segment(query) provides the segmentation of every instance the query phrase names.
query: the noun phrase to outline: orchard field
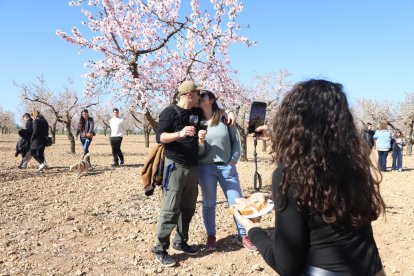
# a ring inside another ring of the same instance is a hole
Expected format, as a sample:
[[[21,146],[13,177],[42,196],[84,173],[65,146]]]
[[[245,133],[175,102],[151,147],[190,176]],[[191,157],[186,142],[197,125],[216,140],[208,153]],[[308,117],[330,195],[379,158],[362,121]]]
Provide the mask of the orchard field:
[[[69,143],[66,136],[57,136],[57,143],[46,150],[46,157],[50,168],[43,173],[34,172],[37,165],[33,159],[28,169],[23,171],[16,168],[20,159],[14,157],[16,135],[0,135],[0,142],[0,213],[0,275],[271,275],[275,274],[256,253],[250,253],[234,244],[233,239],[235,228],[223,195],[219,192],[217,221],[219,251],[208,253],[201,250],[199,256],[189,258],[183,255],[175,255],[180,264],[173,268],[160,268],[150,251],[153,243],[161,193],[159,188],[151,198],[144,195],[141,188],[139,173],[147,153],[142,136],[128,136],[124,138],[123,149],[126,159],[126,166],[111,169],[111,153],[108,137],[96,136],[90,148],[93,171],[87,176],[76,180],[75,173],[68,171],[68,167],[80,159],[80,146],[77,140],[77,154],[69,154]],[[387,215],[373,223],[374,232],[387,275],[414,275],[414,208],[412,203],[414,196],[414,157],[404,157],[404,173],[390,172],[384,174],[381,189],[387,205]],[[192,221],[190,243],[201,248],[205,241],[205,233],[201,215],[200,199],[197,204],[197,212]],[[251,194],[254,165],[251,161],[237,164],[244,193]],[[264,190],[269,190],[273,167],[269,154],[259,151],[260,171],[264,180]],[[270,229],[274,224],[274,215],[264,217],[263,226]],[[251,150],[253,142],[249,141],[249,160],[252,156]],[[376,158],[375,152],[371,158]]]

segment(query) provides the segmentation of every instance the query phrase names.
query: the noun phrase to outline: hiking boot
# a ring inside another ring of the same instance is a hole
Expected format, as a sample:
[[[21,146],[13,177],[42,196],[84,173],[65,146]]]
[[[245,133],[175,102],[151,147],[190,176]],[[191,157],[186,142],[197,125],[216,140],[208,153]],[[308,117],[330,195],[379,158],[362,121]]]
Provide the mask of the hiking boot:
[[[250,253],[251,252],[257,251],[257,247],[249,240],[247,236],[243,236],[243,237],[238,236],[236,239],[236,244],[247,249]]]
[[[112,167],[115,168],[113,167],[118,167],[119,165],[119,164],[114,162],[114,163],[111,164]]]
[[[198,252],[198,251],[189,246],[187,243],[182,243],[180,244],[174,243],[173,246],[174,251],[177,253],[183,253],[192,256],[196,256]]]
[[[168,253],[167,252],[164,252],[160,253],[156,253],[156,260],[163,266],[167,267],[171,267],[175,265],[176,265],[176,261],[170,257]]]
[[[217,249],[216,242],[216,237],[215,235],[212,235],[208,236],[205,248],[206,248],[207,251],[213,251]]]

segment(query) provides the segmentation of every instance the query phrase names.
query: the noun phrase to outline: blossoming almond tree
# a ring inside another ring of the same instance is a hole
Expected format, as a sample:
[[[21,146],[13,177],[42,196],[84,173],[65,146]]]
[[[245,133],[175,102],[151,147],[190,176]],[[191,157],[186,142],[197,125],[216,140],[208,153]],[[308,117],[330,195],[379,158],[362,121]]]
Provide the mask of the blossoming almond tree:
[[[253,44],[239,33],[241,27],[237,22],[237,17],[244,5],[237,0],[212,0],[203,8],[198,0],[185,1],[177,0],[131,0],[127,1],[117,0],[94,0],[84,1],[69,1],[70,6],[89,6],[82,10],[87,20],[81,23],[87,27],[84,35],[76,26],[72,30],[72,35],[57,29],[57,35],[69,42],[84,48],[93,50],[101,54],[101,59],[88,61],[85,65],[89,71],[84,75],[87,79],[85,93],[92,96],[100,86],[110,86],[113,92],[119,95],[134,95],[134,99],[140,107],[151,126],[156,130],[157,124],[151,111],[150,99],[159,99],[160,103],[173,97],[179,84],[184,80],[191,79],[228,98],[236,98],[227,89],[231,83],[231,78],[235,71],[230,66],[229,46],[235,43],[242,43],[248,46]],[[185,12],[187,7],[181,7],[190,2],[189,13]]]

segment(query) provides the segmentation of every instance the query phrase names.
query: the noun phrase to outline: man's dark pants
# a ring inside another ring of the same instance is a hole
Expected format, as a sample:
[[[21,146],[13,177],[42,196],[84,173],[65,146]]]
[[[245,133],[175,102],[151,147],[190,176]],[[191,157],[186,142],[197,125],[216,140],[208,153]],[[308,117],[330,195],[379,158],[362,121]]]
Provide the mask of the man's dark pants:
[[[121,145],[123,138],[124,137],[110,137],[110,141],[112,150],[113,159],[115,164],[117,164],[120,162],[118,161],[122,162],[124,161],[124,157],[122,152],[121,149]],[[118,160],[119,157],[119,161]]]
[[[168,177],[168,182],[163,184],[163,195],[160,214],[157,227],[157,245],[151,250],[155,253],[165,252],[169,247],[171,233],[176,226],[177,228],[173,243],[177,244],[186,243],[189,237],[189,226],[195,211],[196,204],[198,193],[198,171],[197,166],[186,166],[165,158],[164,171],[164,181],[166,181],[166,177]]]

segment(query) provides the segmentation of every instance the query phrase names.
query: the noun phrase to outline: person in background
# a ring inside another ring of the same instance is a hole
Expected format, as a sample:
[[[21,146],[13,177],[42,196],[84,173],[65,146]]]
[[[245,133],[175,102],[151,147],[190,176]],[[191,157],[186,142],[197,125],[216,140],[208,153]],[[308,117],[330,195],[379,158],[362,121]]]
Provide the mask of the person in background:
[[[89,113],[87,109],[83,109],[81,113],[81,116],[78,125],[76,136],[80,135],[80,141],[82,145],[84,156],[88,154],[89,152],[89,147],[95,134],[94,129],[94,122],[93,118],[89,116]],[[90,167],[91,165],[90,157],[89,154],[87,157],[87,161]]]
[[[266,263],[281,275],[304,275],[308,276],[325,275],[385,275],[377,247],[373,235],[371,222],[377,219],[381,213],[385,213],[385,205],[379,190],[380,175],[370,159],[368,149],[361,138],[356,126],[341,84],[334,83],[324,80],[311,80],[297,84],[285,96],[278,111],[275,115],[271,137],[274,159],[278,166],[272,176],[272,193],[275,204],[275,232],[273,240],[257,223],[245,218],[232,206],[236,218],[246,229],[250,240],[255,244]],[[263,131],[264,136],[270,133],[265,126],[255,131]],[[370,171],[377,171],[374,177]]]
[[[119,111],[117,108],[113,108],[113,116],[110,120],[110,127],[111,131],[110,140],[112,150],[113,160],[112,167],[116,167],[120,165],[124,165],[124,156],[121,150],[121,144],[123,139],[124,125],[124,119],[119,117]]]
[[[206,131],[202,130],[198,131],[195,120],[195,116],[202,117],[201,110],[197,108],[200,96],[200,88],[192,81],[185,81],[178,86],[178,94],[179,100],[177,105],[168,107],[163,110],[159,117],[159,123],[156,135],[157,142],[163,144],[165,149],[165,154],[163,184],[163,195],[161,203],[161,209],[157,225],[157,244],[153,247],[152,251],[155,255],[156,260],[163,266],[172,267],[177,263],[167,252],[170,245],[170,237],[174,228],[176,228],[176,234],[173,240],[173,249],[176,252],[194,256],[199,252],[188,244],[189,234],[189,226],[195,211],[198,193],[198,156],[199,144],[204,142]]]
[[[387,124],[383,122],[379,124],[378,130],[374,133],[374,138],[376,142],[376,148],[378,152],[378,166],[380,170],[380,171],[384,172],[388,171],[386,169],[386,165],[388,153],[391,148],[392,136],[392,132],[387,129]]]
[[[208,126],[208,130],[205,143],[201,147],[199,153],[199,161],[198,172],[199,182],[202,192],[202,210],[204,223],[207,233],[206,249],[209,251],[216,250],[216,219],[217,187],[217,182],[219,183],[227,199],[229,205],[235,204],[235,198],[242,198],[242,192],[236,165],[240,156],[240,142],[236,126],[228,127],[222,116],[222,111],[217,104],[215,95],[211,92],[206,90],[202,90],[200,96],[200,106],[203,111],[203,122]],[[245,229],[235,220],[238,233],[236,241],[238,245],[244,247],[250,251],[256,251],[256,248],[247,237]]]
[[[27,151],[23,151],[21,152],[22,156],[22,159],[18,167],[20,169],[26,169],[30,160],[31,160],[32,156],[30,152],[30,142],[33,131],[33,120],[30,114],[26,112],[23,116],[23,118],[25,122],[25,135],[24,140],[25,138],[28,142],[28,146]]]
[[[33,130],[30,141],[30,152],[34,159],[39,163],[38,172],[43,171],[47,166],[44,153],[47,142],[49,127],[48,123],[44,117],[38,111],[34,111],[32,115],[34,119],[33,124]]]
[[[394,171],[398,169],[399,172],[402,172],[402,163],[403,159],[402,154],[403,148],[406,144],[406,140],[405,140],[401,131],[400,130],[396,130],[394,134],[393,140],[394,142],[392,148],[392,170]]]
[[[367,123],[366,126],[366,127],[363,132],[363,137],[370,149],[372,150],[373,147],[375,143],[374,137],[375,132],[371,123]]]

